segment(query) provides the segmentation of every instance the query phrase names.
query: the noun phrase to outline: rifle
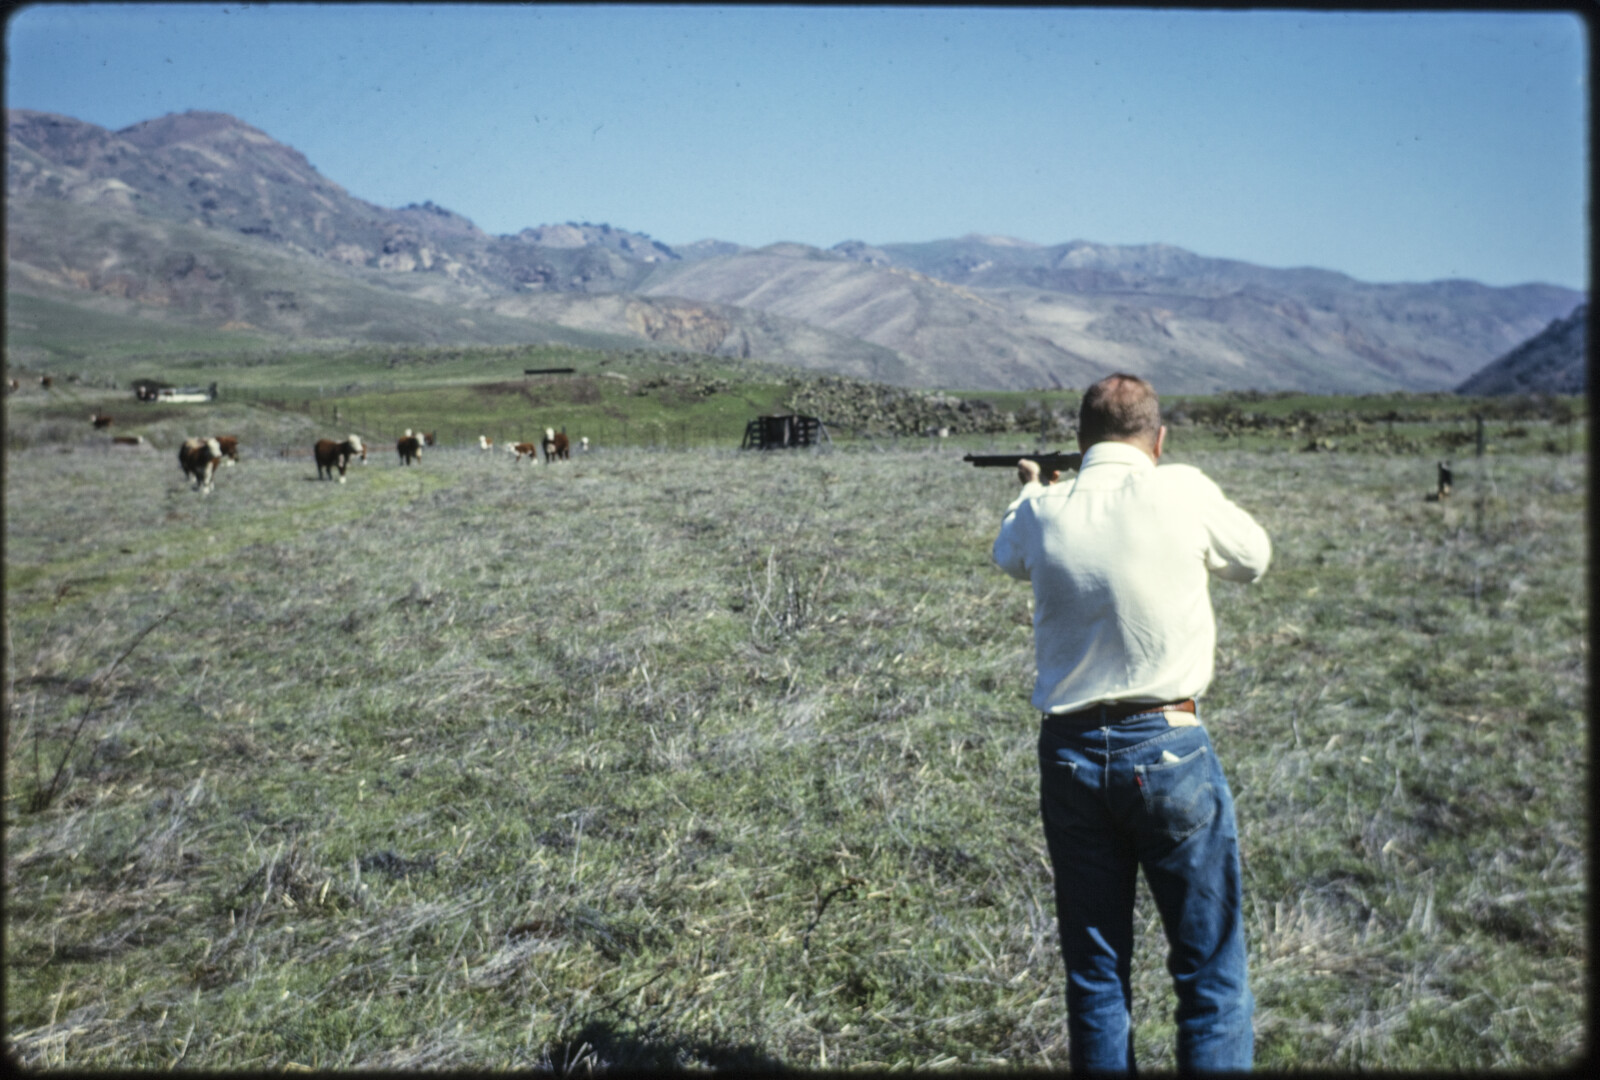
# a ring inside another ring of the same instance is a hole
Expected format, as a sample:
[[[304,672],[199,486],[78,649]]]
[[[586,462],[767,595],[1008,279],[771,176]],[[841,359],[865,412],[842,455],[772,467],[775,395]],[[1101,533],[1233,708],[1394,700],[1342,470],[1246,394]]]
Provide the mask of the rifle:
[[[1058,471],[1071,471],[1080,469],[1083,455],[1078,452],[1053,451],[1029,453],[966,455],[962,459],[980,468],[1014,467],[1023,459],[1035,461],[1040,467],[1040,481],[1047,484],[1052,473]]]

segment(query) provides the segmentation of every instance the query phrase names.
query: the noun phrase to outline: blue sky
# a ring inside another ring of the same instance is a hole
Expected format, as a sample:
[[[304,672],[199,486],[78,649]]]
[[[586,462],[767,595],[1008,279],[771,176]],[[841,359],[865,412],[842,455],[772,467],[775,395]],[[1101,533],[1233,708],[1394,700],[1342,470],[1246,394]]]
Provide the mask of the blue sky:
[[[984,232],[1049,244],[1078,239],[1111,244],[1160,243],[1273,267],[1319,266],[1375,282],[1468,278],[1499,286],[1533,281],[1587,288],[1587,39],[1580,19],[1563,13],[1372,13],[996,8],[39,4],[14,13],[7,26],[7,105],[65,114],[112,129],[188,108],[227,112],[303,152],[325,177],[384,207],[432,199],[497,234],[564,220],[611,223],[676,245],[710,237],[744,243],[918,242]]]

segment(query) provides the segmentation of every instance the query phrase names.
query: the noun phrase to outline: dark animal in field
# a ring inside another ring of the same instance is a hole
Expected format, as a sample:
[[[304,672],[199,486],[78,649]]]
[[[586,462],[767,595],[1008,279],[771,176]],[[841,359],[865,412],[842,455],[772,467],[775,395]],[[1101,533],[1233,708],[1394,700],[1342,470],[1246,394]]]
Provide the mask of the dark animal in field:
[[[8,393],[15,393],[19,391],[20,387],[19,381],[15,378],[8,379]]]
[[[1452,489],[1453,476],[1451,468],[1448,462],[1440,462],[1438,466],[1437,481],[1437,498],[1441,500],[1450,496]]]
[[[563,432],[557,432],[547,427],[542,445],[547,463],[557,459],[564,460],[570,460],[570,450],[568,436]]]
[[[397,441],[397,451],[402,465],[409,465],[414,462],[420,463],[422,444],[422,437],[408,434]]]
[[[114,418],[108,415],[103,415],[96,412],[91,414],[90,418],[93,426],[97,430],[103,430],[110,427],[114,424]]]
[[[337,469],[339,483],[345,483],[347,466],[352,458],[359,457],[364,463],[366,459],[366,448],[359,436],[352,433],[345,441],[338,442],[328,439],[319,440],[313,448],[318,472],[318,479],[333,479],[334,470]]]
[[[526,456],[534,463],[538,463],[538,447],[532,443],[522,442],[524,443],[507,444],[507,451],[515,455],[515,460],[520,461]]]
[[[436,446],[436,432],[420,432],[419,435],[421,441],[421,445],[426,446]]]
[[[233,435],[219,435],[214,436],[220,447],[225,460],[222,464],[229,465],[237,464],[239,460],[238,445],[238,437]]]
[[[50,389],[53,385],[53,380],[51,376],[47,375],[42,375],[39,380],[41,388]]]
[[[204,494],[211,492],[213,476],[223,456],[222,449],[215,438],[197,438],[187,439],[180,447],[178,454],[180,465],[186,476],[193,478],[196,488]]]

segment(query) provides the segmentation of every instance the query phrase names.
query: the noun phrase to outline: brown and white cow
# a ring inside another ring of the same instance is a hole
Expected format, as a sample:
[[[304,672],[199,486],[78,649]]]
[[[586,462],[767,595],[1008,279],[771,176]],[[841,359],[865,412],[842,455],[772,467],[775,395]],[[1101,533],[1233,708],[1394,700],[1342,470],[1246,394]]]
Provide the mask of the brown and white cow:
[[[178,454],[180,465],[186,477],[192,477],[197,490],[207,495],[211,491],[213,476],[223,456],[222,450],[216,438],[197,438],[187,439],[180,447]]]
[[[415,462],[420,464],[421,451],[423,443],[422,437],[408,433],[397,441],[397,451],[402,465],[409,465]]]
[[[238,463],[239,459],[238,446],[238,437],[233,435],[216,435],[214,437],[220,446],[224,459],[222,464],[231,466]]]
[[[525,456],[533,463],[537,464],[539,460],[538,453],[538,445],[522,441],[521,443],[507,444],[506,451],[515,455],[515,459],[520,462]]]
[[[436,446],[436,432],[417,432],[422,446]]]
[[[114,423],[114,418],[108,415],[103,415],[97,411],[92,413],[90,419],[95,430],[103,430],[111,427]]]
[[[366,459],[366,448],[359,436],[351,433],[342,443],[327,439],[320,440],[313,446],[318,472],[318,479],[333,479],[334,469],[338,470],[338,480],[341,484],[345,482],[347,466],[352,458],[359,457],[364,463]]]
[[[143,435],[134,435],[130,436],[113,436],[112,441],[113,445],[136,447],[144,447],[148,444]]]
[[[559,432],[547,427],[542,445],[547,463],[558,459],[563,460],[570,460],[570,448],[568,438],[564,431]]]
[[[492,451],[495,445],[493,440],[481,434],[479,440],[480,449],[484,451]]]

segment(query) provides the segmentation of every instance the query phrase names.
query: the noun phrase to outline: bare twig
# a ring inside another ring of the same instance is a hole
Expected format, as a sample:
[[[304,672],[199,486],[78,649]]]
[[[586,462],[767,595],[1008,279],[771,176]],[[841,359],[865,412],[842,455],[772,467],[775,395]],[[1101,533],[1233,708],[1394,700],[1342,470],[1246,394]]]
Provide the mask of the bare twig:
[[[820,901],[815,915],[802,936],[802,946],[803,952],[808,952],[810,935],[819,923],[828,905],[835,896],[862,884],[863,880],[857,877],[847,877],[843,883],[831,890]]]
[[[170,609],[139,632],[118,657],[91,684],[89,698],[79,718],[67,746],[63,751],[48,787],[37,787],[30,800],[29,809],[33,812],[41,812],[52,804],[56,796],[69,760],[88,718],[98,703],[100,692],[110,677],[121,664],[151,632],[176,613],[176,609]],[[38,780],[36,744],[36,785]]]
[[[647,980],[635,986],[627,988],[612,995],[591,1011],[591,1015],[612,1009],[625,998],[643,990],[657,981],[676,966],[669,961],[661,967],[656,973]]]

